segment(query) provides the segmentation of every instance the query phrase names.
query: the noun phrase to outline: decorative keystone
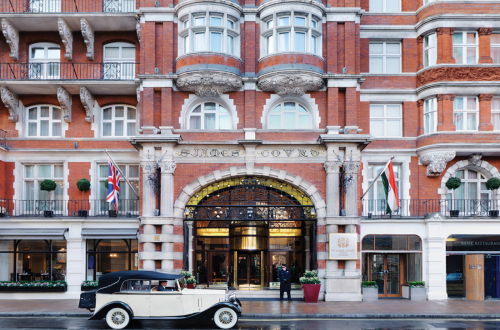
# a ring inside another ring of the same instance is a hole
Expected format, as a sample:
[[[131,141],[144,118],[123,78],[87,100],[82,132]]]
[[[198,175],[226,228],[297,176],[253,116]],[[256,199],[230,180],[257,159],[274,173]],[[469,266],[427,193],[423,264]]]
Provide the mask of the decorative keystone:
[[[81,32],[85,43],[87,47],[87,51],[86,56],[89,60],[93,61],[94,59],[94,31],[90,24],[89,23],[85,18],[80,19],[81,25]]]
[[[422,165],[427,165],[427,177],[435,177],[440,176],[442,172],[446,169],[446,166],[448,162],[455,158],[457,152],[451,151],[444,152],[435,152],[429,153],[419,156],[419,160]]]
[[[212,96],[219,97],[223,94],[230,91],[237,91],[241,89],[242,85],[242,78],[233,74],[223,72],[205,73],[195,73],[191,72],[180,75],[176,82],[176,84],[179,90],[193,92],[199,97]]]
[[[468,159],[470,165],[478,166],[478,165],[480,162],[482,157],[482,153],[474,153],[469,156]]]
[[[19,58],[19,35],[18,31],[11,23],[8,19],[3,18],[1,22],[2,24],[2,32],[5,38],[11,49],[11,53],[9,55],[11,58],[17,61]]]
[[[60,104],[64,114],[63,118],[65,122],[71,122],[71,111],[72,99],[71,95],[66,89],[61,86],[58,86],[57,93],[57,98]]]
[[[94,98],[93,96],[87,88],[81,85],[80,90],[80,96],[81,102],[86,112],[86,115],[85,120],[90,123],[94,122],[93,121],[93,112]]]
[[[71,29],[64,19],[60,18],[58,18],[58,30],[61,37],[62,41],[65,46],[66,51],[64,55],[65,58],[70,61],[72,60],[72,55],[73,37],[73,33]]]
[[[0,89],[1,99],[4,104],[8,110],[9,111],[9,115],[8,119],[12,121],[13,122],[17,122],[18,120],[20,111],[19,102],[17,95],[12,92],[7,88],[5,87],[1,87]]]
[[[316,75],[312,73],[288,73],[290,74],[282,73],[273,73],[259,79],[258,84],[259,89],[269,92],[273,92],[281,96],[296,96],[300,97],[307,91],[316,91],[320,89],[324,86],[324,82],[320,75]]]

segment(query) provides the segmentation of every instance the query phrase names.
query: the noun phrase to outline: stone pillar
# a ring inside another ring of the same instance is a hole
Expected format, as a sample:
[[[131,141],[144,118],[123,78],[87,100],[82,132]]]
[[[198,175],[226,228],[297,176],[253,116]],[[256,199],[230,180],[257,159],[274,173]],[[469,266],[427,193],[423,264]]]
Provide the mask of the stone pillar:
[[[347,175],[352,175],[352,179],[350,184],[346,190],[345,202],[346,216],[350,216],[357,217],[358,215],[358,201],[357,194],[358,190],[357,183],[358,167],[359,169],[360,163],[358,162],[354,162],[354,166],[350,169],[346,169]]]
[[[423,42],[424,38],[422,36],[418,36],[417,39],[418,54],[417,67],[416,71],[418,71],[424,68],[423,61]]]
[[[188,265],[184,265],[185,269],[186,267],[192,274],[194,271],[194,265],[193,258],[197,258],[194,250],[193,241],[194,237],[193,232],[193,222],[189,221],[188,223],[187,221],[188,233],[188,245],[189,243],[188,250]]]
[[[479,100],[479,131],[493,131],[493,126],[491,118],[491,99],[493,98],[493,94],[480,94],[478,98]]]
[[[493,63],[493,59],[491,57],[490,44],[491,34],[493,30],[492,28],[479,28],[478,32],[479,38],[479,57],[478,62],[479,64],[486,63]]]
[[[144,161],[140,163],[143,171],[143,177],[142,210],[142,216],[154,216],[154,211],[156,207],[156,198],[154,188],[149,184],[148,180],[149,176],[155,174],[154,162]]]
[[[426,238],[424,239],[424,243],[427,247],[423,256],[422,255],[423,269],[422,280],[426,282],[428,299],[431,300],[439,300],[448,299],[446,283],[446,237],[442,237],[442,229],[441,225],[444,220],[441,216],[435,216],[426,220]]]
[[[326,177],[326,207],[327,217],[339,216],[339,172],[341,164],[337,162],[325,162],[324,167],[327,174]]]
[[[419,119],[418,118],[419,127],[417,131],[417,136],[419,136],[425,133],[425,131],[424,124],[425,126],[424,119],[424,101],[422,100],[417,100],[416,104],[417,104],[418,113]]]
[[[142,256],[143,262],[143,269],[146,270],[155,270],[155,262],[154,258],[156,249],[155,244],[156,243],[150,242],[143,242],[143,252]],[[146,235],[152,235],[156,234],[156,229],[154,225],[143,225],[143,234]]]
[[[441,64],[445,63],[450,64],[454,64],[455,60],[453,56],[453,43],[452,36],[455,29],[453,28],[437,28],[437,64]]]
[[[437,131],[455,131],[456,129],[454,122],[453,106],[453,102],[456,94],[437,94],[438,112],[438,120]]]
[[[304,251],[305,255],[305,270],[310,270],[310,266],[311,258],[310,254],[311,250],[311,243],[310,239],[311,229],[311,224],[306,224],[305,227],[305,247]]]
[[[357,260],[347,260],[349,261],[345,261],[345,265],[344,272],[346,276],[351,276],[360,275],[360,270],[357,269]],[[348,233],[356,233],[356,225],[350,224],[345,226],[345,232]],[[359,251],[358,253],[358,259],[359,257]]]
[[[176,167],[176,163],[172,161],[166,161],[161,164],[161,185],[162,189],[161,200],[161,215],[163,216],[172,217],[173,215],[174,196],[173,195],[174,184],[173,177]]]

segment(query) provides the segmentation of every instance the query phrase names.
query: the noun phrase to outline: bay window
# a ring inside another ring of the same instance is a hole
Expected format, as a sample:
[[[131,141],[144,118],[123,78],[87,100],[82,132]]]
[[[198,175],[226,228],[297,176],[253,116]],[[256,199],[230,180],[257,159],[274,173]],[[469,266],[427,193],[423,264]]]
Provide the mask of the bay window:
[[[491,103],[491,120],[493,125],[493,129],[496,131],[500,130],[500,98],[492,98]]]
[[[436,64],[437,56],[437,42],[436,33],[432,33],[424,37],[424,67],[428,67]]]
[[[424,101],[424,132],[425,134],[432,133],[436,132],[437,128],[437,100],[436,98],[432,98]]]
[[[478,54],[478,40],[476,32],[458,32],[453,34],[453,56],[455,60],[456,64],[477,64]]]
[[[478,103],[476,97],[455,97],[454,102],[454,122],[456,126],[456,131],[472,131],[478,130]]]

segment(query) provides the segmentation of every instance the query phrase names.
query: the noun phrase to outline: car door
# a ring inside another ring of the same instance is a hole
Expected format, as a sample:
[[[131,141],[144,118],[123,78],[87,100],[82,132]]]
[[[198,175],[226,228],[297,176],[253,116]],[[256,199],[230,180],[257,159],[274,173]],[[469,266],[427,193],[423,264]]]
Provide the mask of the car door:
[[[184,315],[182,302],[181,297],[182,296],[181,292],[173,291],[157,291],[155,292],[151,292],[150,301],[150,316],[155,317],[169,317],[180,316]]]
[[[134,314],[134,317],[148,317],[150,313],[150,285],[150,281],[136,280],[129,280],[127,284],[127,293],[126,291],[127,298],[127,302]],[[120,294],[124,294],[121,291]]]

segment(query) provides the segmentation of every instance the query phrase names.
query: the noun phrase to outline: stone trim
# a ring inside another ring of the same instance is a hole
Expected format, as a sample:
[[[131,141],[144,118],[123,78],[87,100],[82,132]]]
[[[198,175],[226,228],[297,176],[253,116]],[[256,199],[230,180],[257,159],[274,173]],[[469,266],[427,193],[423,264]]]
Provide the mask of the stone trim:
[[[1,95],[1,99],[5,106],[8,110],[9,111],[9,115],[8,119],[13,122],[17,122],[19,119],[19,115],[21,110],[19,104],[18,96],[7,88],[5,87],[1,87],[0,90]]]
[[[86,116],[85,118],[86,122],[92,123],[93,121],[93,113],[94,97],[91,93],[86,87],[82,86],[80,88],[80,96],[81,102],[86,112]]]
[[[81,31],[84,41],[86,45],[87,49],[86,57],[91,61],[95,60],[94,59],[94,31],[92,27],[89,23],[85,18],[81,18],[80,22],[81,24]]]
[[[200,97],[194,94],[189,94],[189,96],[184,102],[179,118],[179,122],[181,126],[181,129],[187,129],[188,117],[189,113],[193,110],[196,105],[205,102],[214,102],[221,103],[229,112],[231,116],[231,124],[233,130],[237,129],[237,125],[239,121],[236,105],[234,104],[234,100],[230,98],[228,94],[223,94],[218,97]],[[200,130],[198,131],[202,132],[205,130]],[[138,93],[138,99],[140,96]]]
[[[73,39],[73,33],[71,29],[65,20],[61,18],[58,18],[58,30],[61,37],[62,41],[65,46],[66,52],[64,53],[64,57],[69,61],[73,60],[72,59]]]
[[[2,32],[5,38],[8,45],[10,46],[11,50],[9,56],[13,59],[17,61],[19,58],[19,34],[18,30],[14,27],[8,19],[3,18],[1,23],[2,25]]]

